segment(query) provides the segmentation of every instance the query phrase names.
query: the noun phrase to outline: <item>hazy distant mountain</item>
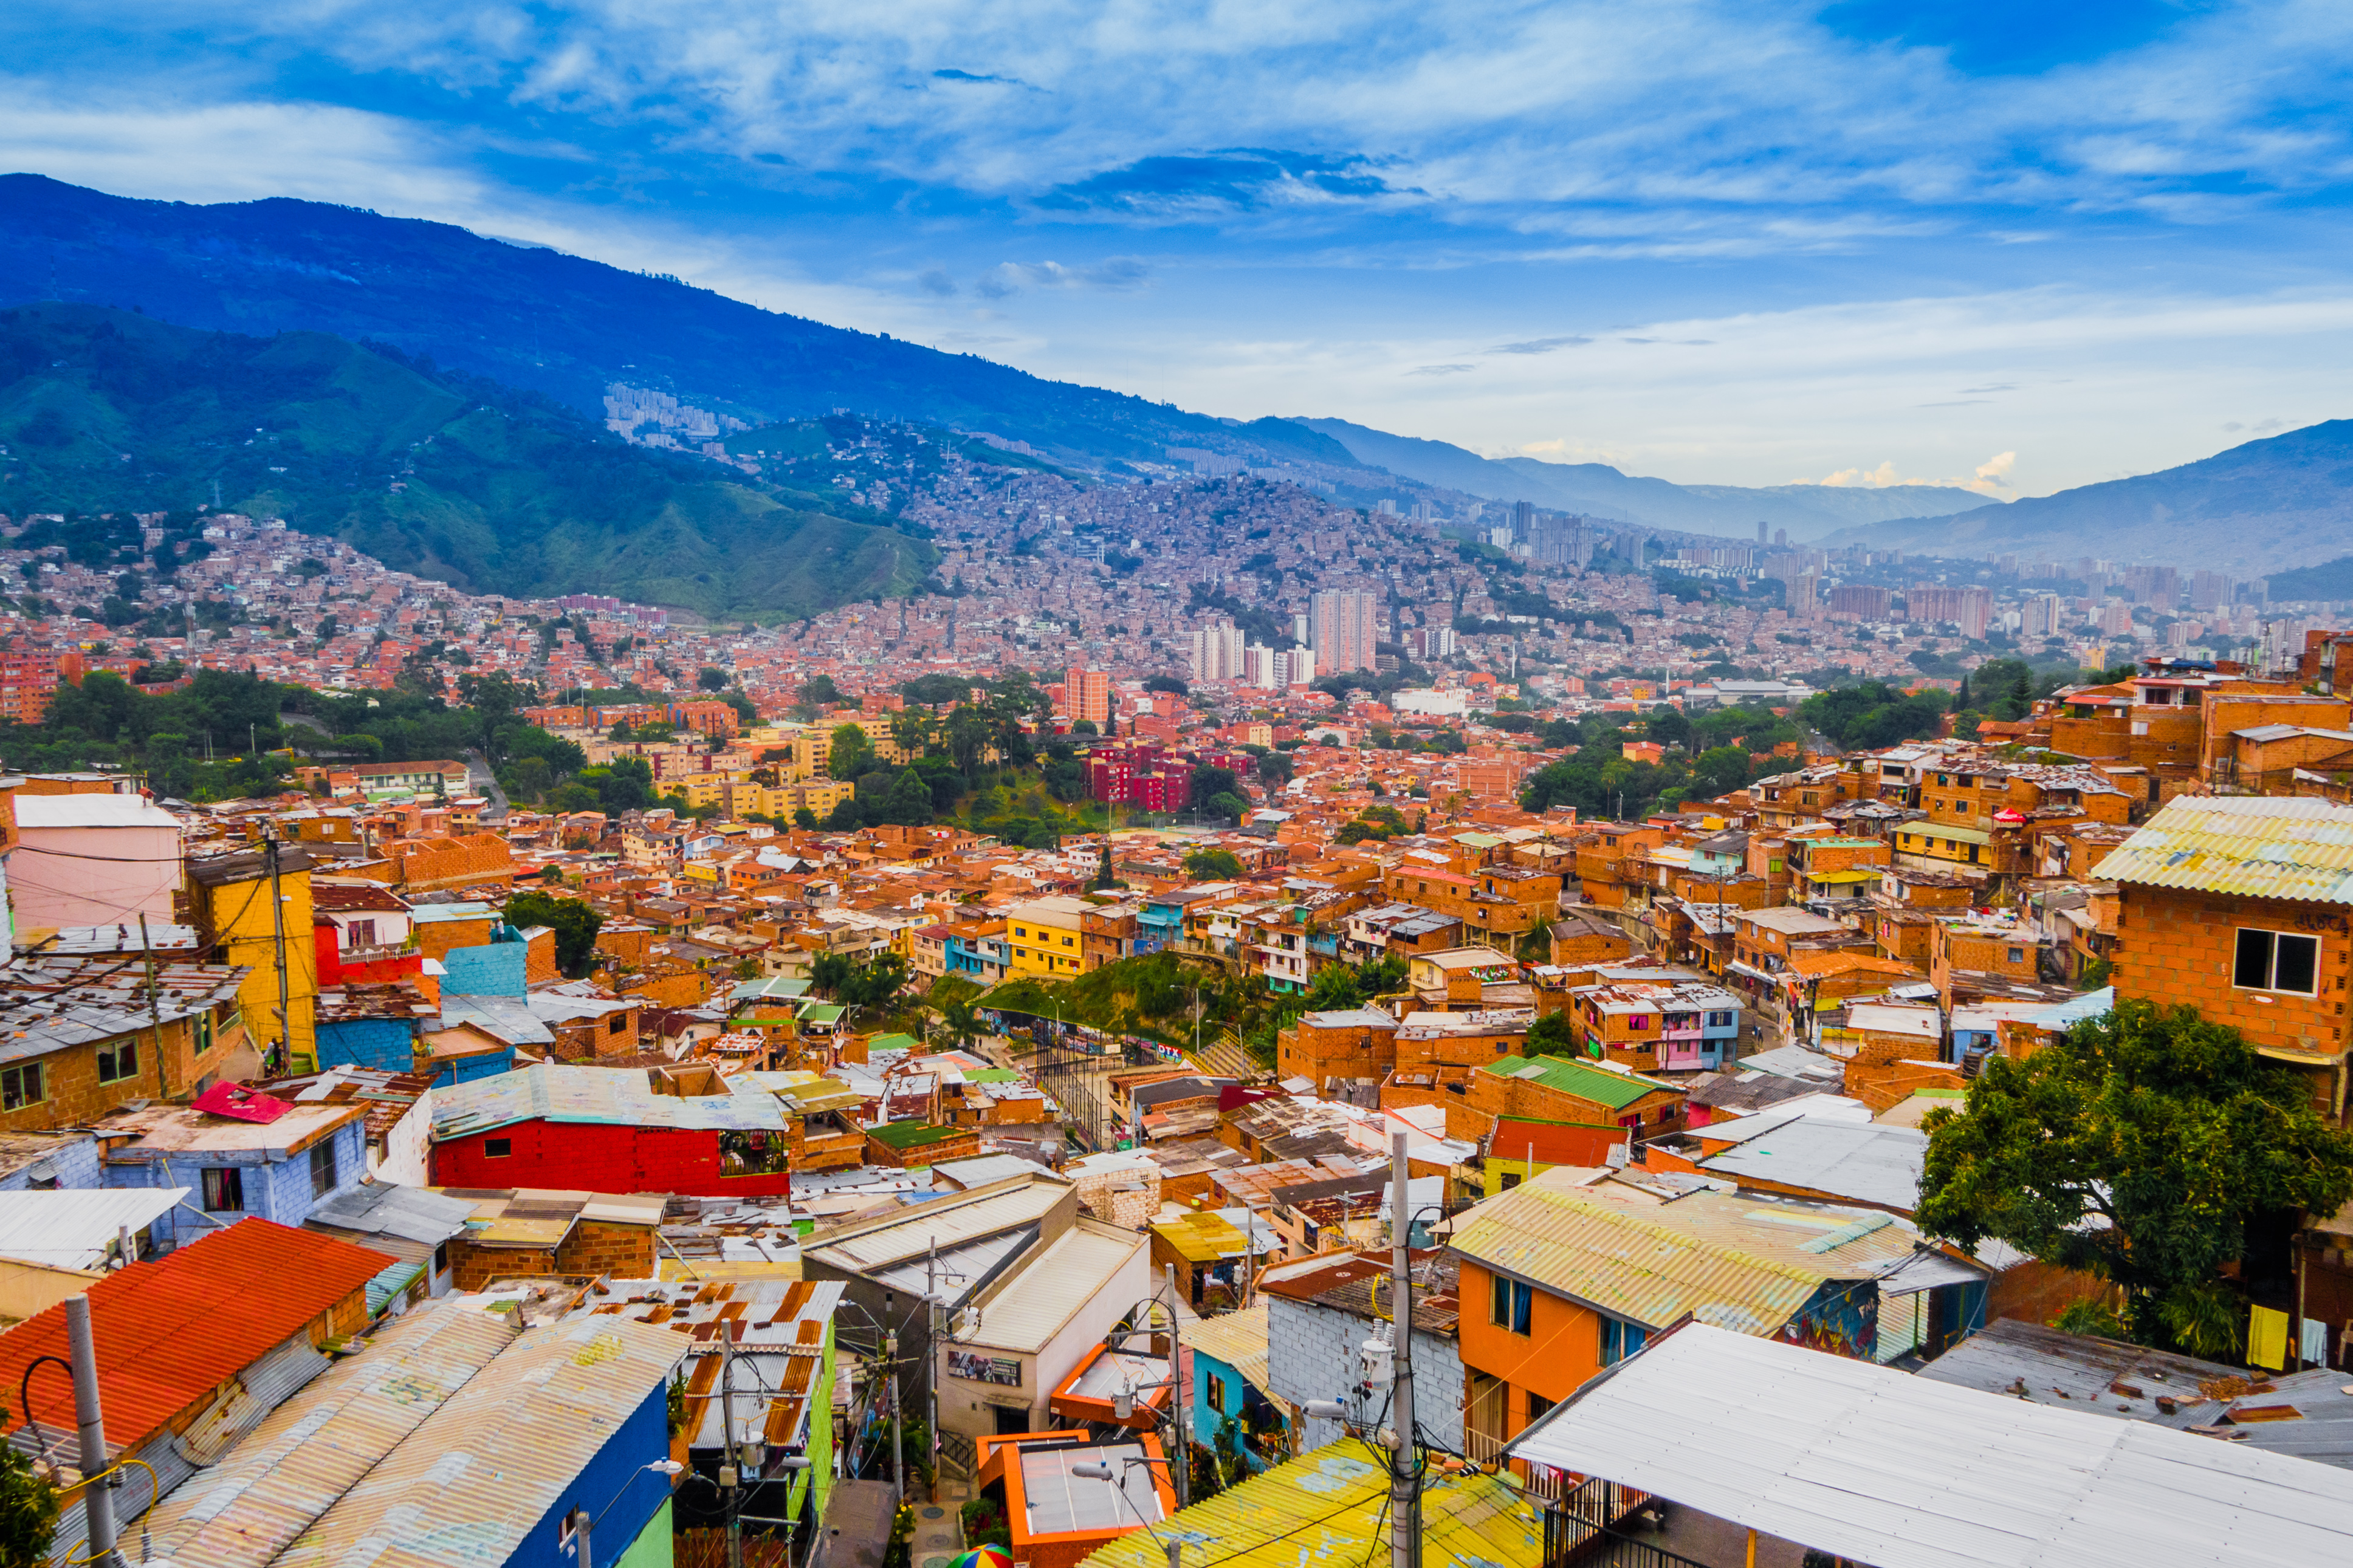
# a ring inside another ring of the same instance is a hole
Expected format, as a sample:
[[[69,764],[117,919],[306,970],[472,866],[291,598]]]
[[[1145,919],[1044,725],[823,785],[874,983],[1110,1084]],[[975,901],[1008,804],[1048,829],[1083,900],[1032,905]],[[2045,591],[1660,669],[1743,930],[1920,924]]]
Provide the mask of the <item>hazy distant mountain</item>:
[[[1905,519],[1843,531],[1824,542],[1905,548],[1942,554],[1977,556],[2011,552],[2036,559],[2066,560],[2084,555],[2229,571],[2242,579],[2332,561],[2353,552],[2353,420],[2337,420],[2232,447],[2213,457],[2155,473],[2086,486],[1958,517]]]
[[[1539,506],[1647,523],[1659,528],[1752,538],[1759,521],[1803,541],[1853,524],[1933,514],[1948,515],[1999,504],[1975,492],[1949,487],[1852,488],[1804,485],[1757,488],[1678,485],[1662,479],[1630,476],[1607,465],[1547,463],[1526,457],[1491,460],[1448,443],[1394,436],[1335,418],[1304,418],[1293,421],[1334,438],[1362,462],[1404,477],[1496,500],[1529,501]]]
[[[1341,445],[1280,419],[1240,425],[1113,392],[1046,380],[982,359],[775,313],[678,281],[428,223],[319,203],[279,199],[209,205],[125,199],[28,174],[0,176],[0,305],[46,300],[116,306],[183,325],[259,335],[296,329],[383,343],[518,387],[545,394],[600,419],[607,383],[638,384],[754,424],[846,411],[994,432],[1058,453],[1099,459],[1165,459],[1169,446],[1213,448],[1256,461],[1287,458],[1354,466]]]

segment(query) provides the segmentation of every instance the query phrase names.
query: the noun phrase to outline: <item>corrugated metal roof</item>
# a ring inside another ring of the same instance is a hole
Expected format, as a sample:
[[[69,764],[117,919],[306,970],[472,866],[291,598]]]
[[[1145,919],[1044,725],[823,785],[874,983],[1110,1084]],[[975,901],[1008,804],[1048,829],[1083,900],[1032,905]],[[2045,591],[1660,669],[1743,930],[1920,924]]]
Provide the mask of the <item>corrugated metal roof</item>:
[[[856,1222],[807,1237],[807,1259],[860,1273],[923,1256],[934,1242],[945,1248],[1038,1222],[1073,1189],[1058,1180],[1035,1177],[995,1194],[979,1188],[972,1197],[961,1194],[932,1200],[878,1219]]]
[[[2344,1562],[2353,1552],[2353,1474],[2228,1442],[1939,1384],[1854,1360],[1693,1325],[1662,1338],[1549,1413],[1511,1446],[1525,1460],[1631,1485],[1742,1527],[1880,1568],[2255,1568]]]
[[[1138,1258],[1149,1243],[1145,1233],[1121,1230],[1082,1220],[997,1283],[995,1294],[980,1308],[980,1325],[958,1342],[1023,1353],[1040,1352],[1078,1311]],[[1149,1266],[1137,1270],[1140,1284],[1149,1289]]]
[[[1303,1564],[1361,1564],[1386,1557],[1389,1541],[1386,1514],[1389,1480],[1385,1454],[1354,1438],[1332,1444],[1237,1484],[1176,1515],[1154,1534],[1139,1531],[1118,1536],[1095,1551],[1088,1562],[1102,1568],[1165,1568],[1164,1540],[1188,1542],[1187,1557],[1229,1568],[1302,1568]],[[1515,1489],[1489,1474],[1446,1474],[1434,1469],[1424,1479],[1421,1556],[1425,1568],[1535,1568],[1543,1557],[1541,1531]]]
[[[332,1234],[361,1245],[378,1247],[411,1262],[428,1256],[438,1245],[463,1232],[477,1205],[470,1200],[446,1195],[436,1191],[371,1181],[336,1194],[315,1206],[304,1222],[305,1227]]]
[[[2149,822],[2100,862],[2099,878],[2105,881],[2238,894],[2284,900],[2353,903],[2353,808],[2313,798],[2180,796],[2166,805]]]
[[[1704,1172],[1770,1182],[1847,1200],[1882,1205],[1909,1213],[1915,1207],[1928,1137],[1913,1129],[1799,1117],[1699,1163]]]
[[[733,1323],[736,1351],[733,1383],[736,1447],[754,1440],[789,1449],[804,1447],[820,1384],[831,1321],[840,1306],[845,1289],[839,1282],[752,1279],[703,1282],[617,1280],[607,1282],[609,1297],[586,1296],[574,1310],[575,1317],[620,1317],[677,1331],[693,1362],[689,1376],[684,1430],[691,1448],[716,1450],[725,1447],[722,1321]]]
[[[1746,1334],[1778,1331],[1825,1279],[1873,1278],[1912,1254],[1913,1232],[1886,1222],[1817,1252],[1804,1244],[1847,1228],[1859,1213],[1821,1205],[1759,1202],[1715,1192],[1696,1192],[1664,1204],[1632,1189],[1577,1184],[1591,1173],[1559,1166],[1476,1206],[1459,1221],[1451,1244],[1462,1256],[1641,1324],[1662,1330],[1687,1314]]]
[[[1262,1394],[1271,1394],[1269,1380],[1270,1306],[1262,1301],[1252,1307],[1204,1319],[1185,1325],[1183,1334],[1185,1345],[1231,1366]]]
[[[725,1094],[687,1097],[654,1093],[643,1073],[628,1069],[542,1063],[471,1081],[437,1087],[432,1099],[433,1135],[436,1141],[471,1134],[529,1120],[691,1130],[782,1131],[786,1125],[782,1110],[772,1096]]]
[[[662,1386],[688,1347],[672,1331],[614,1317],[596,1317],[529,1328],[458,1388],[326,1508],[272,1563],[290,1568],[334,1568],[363,1562],[375,1568],[470,1568],[509,1561],[526,1536],[565,1497],[583,1468],[646,1399]]]
[[[394,1259],[382,1253],[259,1218],[248,1218],[151,1262],[109,1274],[89,1289],[109,1444],[132,1448],[347,1297],[359,1291]],[[68,1354],[64,1307],[59,1304],[0,1335],[0,1384],[16,1388],[34,1357]],[[32,1381],[32,1411],[46,1430],[71,1432],[75,1427],[71,1387],[65,1378],[40,1377]],[[11,1410],[11,1431],[23,1413]]]
[[[115,1254],[118,1226],[139,1231],[188,1195],[191,1188],[166,1188],[35,1190],[0,1193],[0,1255],[79,1271],[95,1269]]]
[[[218,1466],[167,1497],[150,1521],[158,1555],[216,1568],[262,1568],[419,1424],[513,1340],[510,1320],[469,1305],[443,1301],[409,1314],[380,1331],[359,1355],[343,1360],[276,1410]]]

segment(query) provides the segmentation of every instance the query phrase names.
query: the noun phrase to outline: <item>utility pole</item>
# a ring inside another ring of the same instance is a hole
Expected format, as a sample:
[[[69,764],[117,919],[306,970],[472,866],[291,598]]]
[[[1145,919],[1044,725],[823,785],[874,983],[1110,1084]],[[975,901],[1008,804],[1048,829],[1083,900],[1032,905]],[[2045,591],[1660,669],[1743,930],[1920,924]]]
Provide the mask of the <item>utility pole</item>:
[[[1420,1479],[1418,1472],[1411,1346],[1410,1211],[1409,1205],[1408,1134],[1398,1130],[1392,1139],[1392,1234],[1394,1380],[1392,1405],[1396,1443],[1391,1451],[1391,1568],[1420,1568]]]
[[[1168,1295],[1172,1448],[1169,1462],[1177,1509],[1180,1512],[1189,1505],[1189,1426],[1191,1413],[1186,1389],[1177,1311],[1178,1298],[1174,1263],[1166,1267]]]
[[[886,1331],[885,1344],[888,1369],[893,1454],[892,1471],[894,1509],[905,1501],[904,1463],[900,1391],[897,1366],[898,1335],[892,1295],[886,1292],[884,1300]]]
[[[280,841],[273,828],[266,834],[264,854],[269,875],[279,996],[277,1016],[280,1026],[279,1070],[290,1070],[290,999],[280,860]]]
[[[79,1443],[78,1466],[83,1477],[98,1477],[109,1469],[98,1369],[89,1300],[85,1293],[66,1298],[65,1308]],[[87,1561],[95,1568],[121,1568],[111,1478],[84,1486],[84,1501],[90,1553]]]
[[[736,1325],[733,1320],[723,1320],[722,1352],[723,1360],[722,1392],[723,1451],[721,1470],[723,1509],[726,1519],[728,1568],[742,1568],[741,1498],[736,1483],[742,1479],[732,1395],[733,1352]]]
[[[925,1377],[927,1399],[927,1438],[931,1476],[937,1481],[939,1446],[936,1363],[939,1355],[936,1289],[937,1241],[934,1236],[929,1243],[926,1263],[925,1322]],[[935,1072],[933,1076],[935,1089],[943,1075]]]
[[[152,1033],[157,1065],[159,1088],[162,1098],[168,1101],[171,1096],[161,1024],[157,978],[146,913],[142,909],[139,918],[147,994],[150,1006]]]

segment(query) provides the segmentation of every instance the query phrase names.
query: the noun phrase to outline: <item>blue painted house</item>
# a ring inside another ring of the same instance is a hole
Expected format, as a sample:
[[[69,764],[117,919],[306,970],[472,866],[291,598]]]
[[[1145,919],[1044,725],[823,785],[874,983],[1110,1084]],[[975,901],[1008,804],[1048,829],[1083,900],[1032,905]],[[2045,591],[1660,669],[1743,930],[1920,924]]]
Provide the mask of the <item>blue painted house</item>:
[[[97,1136],[88,1131],[12,1131],[0,1138],[0,1192],[98,1189],[105,1185]]]
[[[1241,1310],[1204,1319],[1187,1326],[1183,1342],[1189,1354],[1194,1440],[1249,1474],[1268,1468],[1270,1452],[1286,1452],[1282,1408],[1267,1397],[1270,1307],[1262,1303]]]
[[[156,1105],[114,1113],[93,1127],[102,1152],[102,1184],[109,1188],[188,1187],[190,1198],[154,1222],[156,1244],[174,1247],[248,1216],[300,1227],[320,1202],[361,1182],[366,1171],[365,1102],[342,1104],[296,1103],[266,1122],[215,1114],[186,1106]]]

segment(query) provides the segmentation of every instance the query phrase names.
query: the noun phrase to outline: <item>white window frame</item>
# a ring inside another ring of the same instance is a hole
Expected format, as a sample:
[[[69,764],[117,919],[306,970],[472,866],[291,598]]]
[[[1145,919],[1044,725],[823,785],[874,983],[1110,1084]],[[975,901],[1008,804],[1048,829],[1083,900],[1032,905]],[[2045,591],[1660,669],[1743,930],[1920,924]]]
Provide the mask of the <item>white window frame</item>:
[[[2232,984],[2234,989],[2245,989],[2280,994],[2317,996],[2320,986],[2321,940],[2317,935],[2254,927],[2238,927],[2234,931]],[[2284,942],[2298,942],[2311,944],[2310,987],[2301,988],[2277,984],[2280,944]],[[2250,934],[2270,939],[2270,949],[2263,962],[2264,984],[2248,986],[2239,980],[2241,951]]]

